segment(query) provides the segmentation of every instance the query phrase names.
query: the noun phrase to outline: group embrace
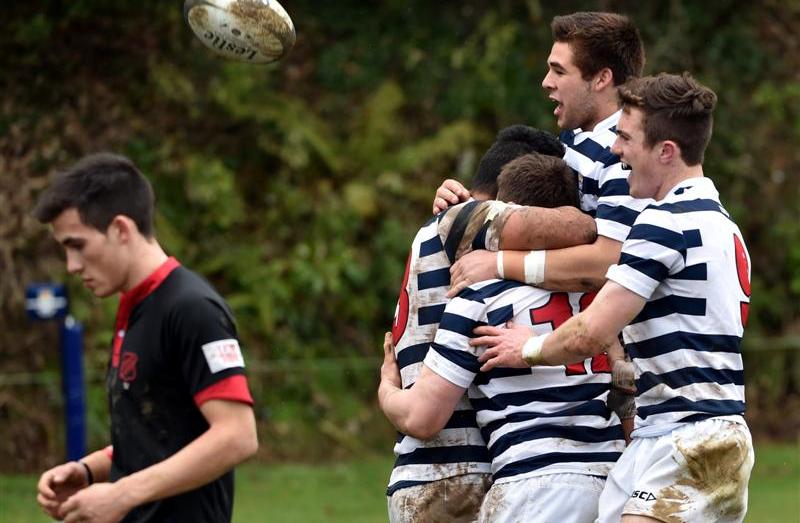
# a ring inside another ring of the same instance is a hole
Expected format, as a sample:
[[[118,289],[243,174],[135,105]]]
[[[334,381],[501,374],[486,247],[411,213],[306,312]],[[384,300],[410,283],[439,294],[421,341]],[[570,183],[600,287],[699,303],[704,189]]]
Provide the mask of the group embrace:
[[[754,459],[751,437],[745,421],[743,366],[740,348],[750,296],[750,263],[741,233],[721,203],[713,182],[703,174],[703,156],[711,134],[716,94],[686,73],[641,77],[645,54],[638,31],[624,15],[585,12],[555,17],[551,24],[554,40],[542,86],[554,102],[560,138],[520,125],[502,130],[483,157],[469,191],[454,180],[446,180],[436,193],[434,214],[413,239],[392,332],[386,334],[378,397],[383,411],[400,433],[395,447],[396,461],[387,492],[390,521],[573,522],[740,522],[746,513],[748,482]]]

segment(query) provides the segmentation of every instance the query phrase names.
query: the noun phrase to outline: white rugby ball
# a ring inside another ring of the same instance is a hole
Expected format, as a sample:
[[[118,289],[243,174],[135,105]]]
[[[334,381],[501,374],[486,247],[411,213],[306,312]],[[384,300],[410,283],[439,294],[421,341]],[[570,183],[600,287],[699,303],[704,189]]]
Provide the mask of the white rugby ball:
[[[267,63],[281,59],[293,46],[296,38],[294,25],[288,14],[277,0],[185,0],[183,12],[188,25],[204,45],[222,57],[246,63]]]

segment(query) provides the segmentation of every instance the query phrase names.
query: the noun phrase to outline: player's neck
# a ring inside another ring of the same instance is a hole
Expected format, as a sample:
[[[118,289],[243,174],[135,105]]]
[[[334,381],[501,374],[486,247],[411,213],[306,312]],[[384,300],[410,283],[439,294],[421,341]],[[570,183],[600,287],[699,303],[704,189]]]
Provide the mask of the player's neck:
[[[691,167],[685,165],[680,168],[673,171],[669,176],[665,178],[661,186],[661,189],[655,197],[655,201],[659,201],[666,197],[669,192],[684,181],[693,178],[700,178],[704,177],[704,173],[702,163]]]
[[[121,291],[126,292],[134,288],[147,278],[161,266],[168,258],[168,257],[155,238],[146,239],[142,238],[132,251],[133,256],[131,261],[129,273],[126,282]]]
[[[601,122],[607,119],[619,110],[620,108],[616,99],[600,98],[598,102],[597,109],[594,114],[594,117],[585,130],[592,131]]]

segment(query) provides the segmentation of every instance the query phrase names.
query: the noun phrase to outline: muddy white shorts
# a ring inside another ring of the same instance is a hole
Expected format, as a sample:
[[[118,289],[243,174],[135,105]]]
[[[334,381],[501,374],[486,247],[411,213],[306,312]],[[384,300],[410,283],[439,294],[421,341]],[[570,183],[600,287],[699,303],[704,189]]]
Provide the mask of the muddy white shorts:
[[[745,423],[720,419],[709,419],[680,427],[665,435],[654,437],[635,437],[611,471],[600,499],[598,523],[618,523],[623,514],[648,516],[668,523],[711,522],[742,522],[747,508],[747,487],[754,459],[751,435]]]
[[[394,523],[418,523],[439,522],[472,523],[477,521],[479,510],[485,495],[491,484],[491,474],[474,473],[456,476],[400,489],[388,497],[389,522]]]
[[[484,523],[510,523],[514,522],[537,523],[593,523],[597,517],[598,499],[603,489],[604,481],[601,477],[570,473],[556,473],[493,484],[485,498],[481,509],[479,522]]]

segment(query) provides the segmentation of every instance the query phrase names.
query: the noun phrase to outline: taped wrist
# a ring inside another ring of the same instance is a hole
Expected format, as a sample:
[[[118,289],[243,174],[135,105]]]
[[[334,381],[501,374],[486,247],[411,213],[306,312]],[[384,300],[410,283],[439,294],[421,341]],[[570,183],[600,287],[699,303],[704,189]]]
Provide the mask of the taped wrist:
[[[612,381],[612,387],[617,389],[624,393],[632,395],[636,393],[634,362],[619,360],[613,362],[611,375]]]
[[[546,251],[542,250],[529,252],[524,258],[524,263],[525,283],[533,285],[540,285],[544,280]]]
[[[505,278],[504,273],[504,260],[503,251],[498,251],[496,258],[497,272],[497,276],[500,280]]]
[[[529,365],[532,366],[541,365],[545,363],[542,355],[542,346],[545,340],[550,334],[550,333],[542,335],[534,336],[528,339],[523,346],[521,352],[522,359]]]

